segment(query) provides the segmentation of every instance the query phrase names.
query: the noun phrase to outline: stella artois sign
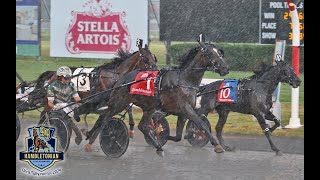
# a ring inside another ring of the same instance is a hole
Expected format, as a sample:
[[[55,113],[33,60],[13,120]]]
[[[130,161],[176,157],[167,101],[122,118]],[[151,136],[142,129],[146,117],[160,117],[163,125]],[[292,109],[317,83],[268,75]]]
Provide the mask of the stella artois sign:
[[[74,20],[70,26],[66,36],[66,45],[68,50],[72,53],[92,52],[111,53],[116,52],[118,48],[122,48],[129,51],[130,45],[130,36],[126,26],[123,19],[125,18],[126,14],[117,12],[113,13],[107,7],[103,8],[103,6],[99,6],[95,9],[89,7],[89,11],[83,12],[77,12],[73,11],[72,13]],[[86,6],[92,6],[95,4],[91,3],[90,4],[86,4]],[[96,4],[98,5],[99,0],[95,0]]]
[[[59,32],[53,31],[52,35],[57,37],[55,38],[51,38],[51,52],[52,50],[51,56],[85,57],[94,58],[110,58],[115,56],[118,49],[121,48],[127,51],[135,51],[137,50],[133,43],[137,38],[144,39],[146,43],[148,39],[147,20],[148,15],[146,11],[146,26],[141,20],[141,26],[139,21],[140,15],[133,6],[140,9],[139,2],[148,2],[145,0],[137,0],[138,4],[136,3],[132,4],[131,0],[81,0],[72,2],[61,0],[54,0],[57,1],[61,1],[61,3],[56,3],[52,2],[52,8],[58,8],[56,20],[53,23],[60,21],[60,25]],[[61,17],[58,13],[66,14],[65,18]],[[61,29],[66,29],[64,35],[61,33]],[[65,25],[61,28],[61,22],[66,22]],[[60,4],[60,7],[56,7],[55,4]],[[130,16],[135,16],[136,18],[128,17]],[[52,30],[56,26],[51,26]],[[143,19],[144,15],[140,14]],[[53,15],[52,19],[54,19],[54,12]]]

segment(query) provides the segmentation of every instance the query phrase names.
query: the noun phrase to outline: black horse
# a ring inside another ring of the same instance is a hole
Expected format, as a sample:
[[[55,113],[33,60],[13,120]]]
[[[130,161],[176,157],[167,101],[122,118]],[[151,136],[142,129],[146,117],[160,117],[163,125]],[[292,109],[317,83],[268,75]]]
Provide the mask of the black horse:
[[[78,91],[81,98],[85,98],[99,92],[108,90],[112,88],[114,84],[118,81],[120,77],[129,72],[136,69],[155,69],[157,68],[156,64],[157,60],[155,55],[150,51],[146,43],[143,49],[141,44],[138,45],[139,50],[132,53],[126,52],[121,49],[119,49],[117,53],[118,57],[114,58],[111,63],[106,63],[100,66],[96,67],[89,73],[90,89],[89,91]],[[45,119],[44,114],[50,109],[47,107],[46,96],[46,86],[52,83],[56,78],[55,71],[44,71],[38,78],[35,82],[35,88],[29,95],[29,102],[30,106],[38,106],[36,107],[45,106],[44,110],[41,112],[39,124],[42,124]],[[88,100],[89,102],[85,103],[76,110],[78,115],[84,114],[97,113],[97,109],[100,107],[103,107],[111,92],[107,92],[102,95],[92,98]],[[128,105],[129,123],[131,127],[133,123],[132,110]],[[89,75],[85,73],[81,74],[80,72],[79,77],[80,83],[84,82],[81,75],[85,77]],[[73,73],[77,68],[82,68],[80,67],[70,67]]]
[[[194,110],[198,88],[202,78],[206,70],[210,70],[223,76],[228,74],[229,66],[224,62],[223,55],[223,51],[212,44],[202,42],[198,41],[200,45],[188,51],[183,57],[179,59],[180,63],[181,63],[179,67],[170,70],[166,69],[162,69],[156,78],[155,85],[157,87],[155,96],[144,96],[129,93],[130,89],[130,86],[122,86],[125,84],[132,83],[135,79],[136,76],[140,71],[135,70],[125,75],[115,84],[114,88],[119,87],[118,89],[112,91],[108,103],[107,102],[108,108],[103,112],[104,118],[99,118],[92,129],[86,133],[89,142],[88,146],[91,146],[97,136],[100,132],[100,128],[104,122],[127,107],[128,103],[132,103],[143,109],[143,116],[137,128],[148,138],[152,140],[153,146],[157,149],[157,153],[161,155],[163,154],[162,146],[155,138],[154,133],[149,126],[150,120],[155,111],[159,110],[166,113],[184,117],[191,119],[197,124],[205,129],[214,147],[215,152],[220,153],[224,151],[224,150],[217,142],[209,131],[208,127],[201,123],[202,121],[198,116]]]
[[[236,149],[225,145],[225,143],[222,137],[222,130],[227,120],[228,115],[230,111],[235,112],[254,115],[260,125],[270,144],[272,150],[276,152],[277,155],[282,155],[281,151],[276,147],[272,141],[271,134],[276,128],[280,126],[280,119],[277,119],[270,110],[272,106],[272,94],[275,90],[279,82],[290,84],[294,89],[300,85],[301,81],[298,76],[294,72],[292,66],[287,65],[282,61],[276,63],[276,65],[268,65],[264,63],[260,63],[258,69],[253,76],[247,78],[239,79],[237,86],[231,86],[230,88],[236,88],[237,103],[223,102],[217,102],[218,94],[218,91],[223,88],[220,87],[223,82],[223,80],[213,82],[201,87],[199,95],[203,94],[200,102],[201,106],[197,111],[198,115],[205,116],[204,119],[211,128],[209,121],[205,118],[213,109],[219,114],[219,119],[215,128],[217,137],[221,145],[225,150],[230,151]],[[177,137],[172,137],[167,140],[172,140],[181,139],[182,135],[182,132],[186,119],[181,119],[181,123],[177,125]],[[189,124],[193,122],[188,121],[185,138],[192,138],[196,132],[191,128],[187,128],[196,126]],[[270,128],[266,123],[266,120],[270,120],[275,122],[274,126]]]

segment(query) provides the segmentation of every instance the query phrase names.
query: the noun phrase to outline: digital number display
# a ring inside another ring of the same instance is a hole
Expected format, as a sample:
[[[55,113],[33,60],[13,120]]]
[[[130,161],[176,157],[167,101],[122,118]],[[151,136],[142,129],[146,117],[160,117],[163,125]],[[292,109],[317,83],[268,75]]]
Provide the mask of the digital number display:
[[[261,44],[274,44],[276,39],[285,40],[288,42],[286,43],[292,45],[292,40],[293,36],[292,31],[292,21],[291,16],[289,12],[289,7],[286,0],[272,0],[274,1],[267,0],[262,1],[261,21],[260,30],[261,28],[260,41]],[[296,5],[299,20],[300,38],[300,44],[303,45],[304,43],[304,1],[299,1]]]

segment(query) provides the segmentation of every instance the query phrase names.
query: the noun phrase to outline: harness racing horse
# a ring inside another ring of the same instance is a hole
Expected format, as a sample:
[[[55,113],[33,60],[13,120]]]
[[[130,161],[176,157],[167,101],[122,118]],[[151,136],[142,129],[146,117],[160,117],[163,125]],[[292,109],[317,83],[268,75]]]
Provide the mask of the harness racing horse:
[[[297,88],[300,85],[301,81],[298,76],[294,72],[292,66],[287,65],[281,61],[276,63],[276,65],[271,65],[261,64],[261,71],[250,77],[238,80],[238,85],[226,87],[226,89],[233,88],[237,90],[237,102],[229,103],[231,102],[218,102],[218,97],[221,97],[219,90],[223,89],[221,85],[225,81],[223,80],[216,81],[201,87],[201,91],[202,97],[200,102],[201,106],[197,111],[198,115],[202,115],[209,127],[211,127],[209,122],[206,117],[210,111],[215,110],[218,114],[219,118],[215,128],[217,137],[221,145],[225,150],[230,151],[234,150],[236,147],[230,147],[226,145],[222,136],[222,131],[225,123],[226,123],[228,115],[230,111],[235,112],[254,115],[268,140],[272,150],[276,152],[276,155],[281,155],[282,153],[274,144],[271,137],[271,133],[278,127],[280,126],[280,119],[276,118],[271,111],[272,105],[272,95],[276,88],[279,82],[290,84],[293,88]],[[193,122],[189,121],[186,127],[186,133],[185,137],[190,142],[195,141],[202,141],[193,138],[197,132],[195,132]],[[178,126],[177,124],[177,139],[181,139],[183,126],[186,119]],[[271,128],[267,125],[266,120],[274,121],[275,124]],[[206,142],[201,145],[204,146]],[[226,90],[221,92],[227,92]],[[197,142],[192,143],[197,144]],[[206,139],[207,137],[202,138]],[[175,139],[173,138],[169,140]]]
[[[146,43],[143,49],[141,44],[138,45],[139,51],[132,53],[126,52],[121,49],[119,49],[117,53],[118,57],[114,58],[111,63],[104,64],[95,68],[89,73],[81,73],[81,70],[78,75],[74,75],[80,77],[79,83],[84,83],[85,81],[80,79],[88,76],[92,77],[89,79],[90,85],[90,90],[86,91],[78,91],[81,98],[84,98],[99,92],[112,88],[114,84],[118,81],[120,77],[129,72],[136,69],[150,69],[157,68],[156,64],[157,60],[155,55],[150,51]],[[29,94],[29,99],[31,104],[43,104],[45,107],[41,114],[39,124],[42,124],[45,119],[44,115],[49,109],[46,102],[46,90],[45,86],[51,84],[56,78],[55,71],[46,71],[40,75],[36,82],[35,89],[32,93]],[[97,109],[100,107],[103,107],[110,93],[107,92],[102,95],[98,97],[90,99],[90,102],[82,104],[77,110],[78,115],[84,114],[97,113]],[[131,127],[133,123],[132,110],[130,107],[128,110],[129,118],[129,123]],[[72,72],[79,68],[75,67],[71,67]]]
[[[155,80],[155,86],[158,87],[154,96],[146,96],[128,93],[130,92],[130,86],[123,86],[127,84],[132,84],[137,76],[142,71],[137,70],[130,72],[119,79],[119,80],[113,87],[118,89],[111,91],[110,98],[107,103],[108,108],[103,113],[105,117],[104,119],[98,119],[92,129],[86,133],[87,139],[89,139],[89,145],[90,147],[101,130],[101,127],[106,124],[111,117],[120,112],[128,106],[131,102],[143,110],[143,115],[141,121],[139,122],[138,129],[148,138],[152,140],[152,144],[157,150],[157,154],[161,156],[165,153],[163,153],[162,145],[155,139],[155,135],[150,126],[150,120],[155,111],[157,110],[164,112],[168,115],[170,114],[185,117],[193,120],[197,124],[204,129],[210,138],[210,140],[214,147],[215,152],[220,153],[224,151],[222,147],[217,142],[209,131],[208,127],[201,123],[202,121],[198,116],[194,110],[196,102],[196,94],[202,78],[206,70],[210,70],[223,76],[228,74],[229,66],[224,62],[223,55],[223,51],[212,44],[205,43],[198,41],[200,45],[188,51],[183,57],[179,59],[180,63],[179,67],[170,70],[166,69],[160,71]]]

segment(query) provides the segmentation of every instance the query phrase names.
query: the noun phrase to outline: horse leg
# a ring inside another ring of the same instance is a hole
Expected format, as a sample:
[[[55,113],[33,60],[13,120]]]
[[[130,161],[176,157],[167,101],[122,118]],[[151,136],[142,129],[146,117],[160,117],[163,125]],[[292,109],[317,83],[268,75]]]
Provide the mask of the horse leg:
[[[235,147],[232,147],[232,148],[226,145],[225,144],[224,140],[222,136],[222,131],[225,124],[227,120],[228,115],[230,111],[228,110],[226,110],[222,108],[216,108],[217,112],[219,116],[219,118],[215,128],[216,131],[216,135],[219,141],[221,146],[227,151],[231,151],[235,150]]]
[[[76,135],[75,142],[78,146],[80,144],[83,138],[82,137],[81,131],[79,130],[78,126],[74,123],[72,119],[69,119],[70,123],[69,121],[69,124],[71,128],[75,133]]]
[[[225,151],[220,145],[214,138],[206,124],[197,114],[191,106],[192,105],[188,104],[183,107],[184,109],[183,113],[184,112],[186,113],[186,117],[194,123],[199,127],[201,127],[206,133],[209,138],[209,139],[211,143],[214,147],[214,151],[217,153],[221,153]]]
[[[176,131],[176,135],[175,137],[173,136],[168,136],[168,138],[167,139],[175,142],[179,142],[181,140],[184,126],[187,119],[182,116],[178,116],[177,121]]]
[[[207,117],[209,112],[214,108],[210,106],[212,105],[208,105],[203,103],[201,107],[197,109],[195,109],[195,111],[198,115],[200,117],[204,116]],[[192,133],[189,133],[187,131],[184,137],[184,139],[188,139],[191,135],[192,137]],[[211,127],[209,127],[210,129],[211,131]],[[210,104],[212,104],[211,102]]]
[[[130,125],[129,130],[129,137],[132,138],[134,137],[134,127],[135,125],[132,113],[132,108],[129,104],[128,108],[129,122],[129,127]]]
[[[125,109],[128,104],[124,101],[121,103],[122,102],[117,103],[117,106],[110,105],[107,109],[105,113],[101,114],[90,131],[85,132],[86,140],[90,139],[89,140],[89,143],[85,145],[85,151],[89,152],[92,151],[92,145],[100,132],[100,129],[102,126],[105,118],[107,118],[111,117],[116,114],[121,112],[124,108]],[[123,98],[122,100],[124,100]]]
[[[98,126],[99,128],[102,124],[104,118],[105,120],[105,114],[101,114],[101,116],[100,114],[98,118],[99,124],[101,121],[101,124],[96,126],[98,127],[94,129],[96,130],[91,129],[91,135],[89,135],[89,131],[85,130],[87,129],[82,129],[82,133],[87,137],[86,140],[89,140],[88,145],[87,143],[84,147],[84,150],[87,152],[92,152],[93,148],[92,150],[92,145],[95,141],[100,132]]]
[[[143,111],[143,115],[141,121],[139,122],[138,129],[146,136],[150,138],[153,145],[157,150],[156,153],[162,157],[164,156],[164,155],[162,147],[159,142],[155,139],[155,135],[153,131],[149,125],[150,124],[149,122],[152,117],[152,116],[155,111],[156,110],[150,110],[148,111]]]
[[[256,113],[258,114],[255,114],[255,116],[263,131],[263,132],[267,138],[271,147],[272,150],[276,152],[276,155],[282,155],[282,153],[274,144],[272,140],[272,137],[271,132],[269,128],[268,124],[266,124],[264,116],[260,113]]]
[[[276,116],[272,115],[274,114],[270,111],[269,110],[265,117],[265,119],[274,121],[275,122],[274,126],[271,127],[270,130],[271,133],[277,128],[281,126],[280,119],[279,120]]]

